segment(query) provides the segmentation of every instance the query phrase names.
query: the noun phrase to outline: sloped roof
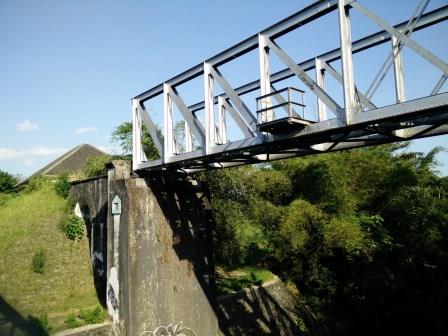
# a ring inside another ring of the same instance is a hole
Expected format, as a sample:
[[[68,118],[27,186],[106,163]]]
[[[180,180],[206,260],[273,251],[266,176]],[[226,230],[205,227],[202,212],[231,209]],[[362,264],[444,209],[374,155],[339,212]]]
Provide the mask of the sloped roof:
[[[20,184],[28,182],[31,179],[40,175],[51,176],[56,176],[62,173],[66,173],[71,174],[83,169],[86,164],[89,157],[103,156],[107,154],[88,144],[82,144],[70,150],[51,162],[35,173],[20,183]]]

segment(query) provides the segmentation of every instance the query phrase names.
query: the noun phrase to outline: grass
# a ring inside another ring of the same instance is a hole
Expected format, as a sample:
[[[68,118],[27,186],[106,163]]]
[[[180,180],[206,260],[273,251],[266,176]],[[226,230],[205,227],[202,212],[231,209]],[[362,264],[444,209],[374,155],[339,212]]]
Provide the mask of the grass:
[[[46,185],[30,193],[23,193],[9,199],[0,206],[0,295],[7,304],[23,317],[30,316],[48,316],[48,323],[54,332],[65,328],[64,323],[66,316],[72,312],[95,307],[99,304],[94,285],[91,270],[88,239],[85,235],[79,240],[75,242],[68,239],[58,227],[65,214],[66,202],[62,197],[58,196],[51,185]],[[45,272],[41,273],[34,272],[31,266],[34,257],[39,250],[45,250]]]
[[[222,268],[217,267],[217,272],[216,283],[217,287],[218,295],[222,295],[232,293],[251,286],[259,286],[266,282],[274,279],[274,276],[269,270],[257,268],[241,268],[233,270],[226,270]]]

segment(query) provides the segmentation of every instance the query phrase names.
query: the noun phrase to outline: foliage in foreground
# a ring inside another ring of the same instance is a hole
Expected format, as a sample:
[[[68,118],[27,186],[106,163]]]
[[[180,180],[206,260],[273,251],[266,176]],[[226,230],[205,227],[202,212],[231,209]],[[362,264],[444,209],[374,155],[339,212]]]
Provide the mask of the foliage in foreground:
[[[377,147],[278,161],[269,166],[237,168],[211,172],[202,176],[210,185],[216,224],[215,250],[217,263],[229,267],[256,267],[267,268],[284,279],[294,283],[306,304],[313,309],[320,322],[331,335],[375,335],[388,333],[405,334],[441,334],[447,329],[448,297],[448,178],[437,176],[435,156],[440,149],[436,149],[426,155],[419,153],[406,153],[403,145],[386,145]]]

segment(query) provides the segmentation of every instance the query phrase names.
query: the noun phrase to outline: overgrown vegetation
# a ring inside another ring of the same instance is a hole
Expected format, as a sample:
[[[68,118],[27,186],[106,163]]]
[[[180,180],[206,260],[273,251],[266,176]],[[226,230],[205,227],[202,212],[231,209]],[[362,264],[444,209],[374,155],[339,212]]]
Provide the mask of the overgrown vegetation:
[[[69,179],[68,174],[64,173],[59,175],[54,185],[56,193],[60,196],[64,198],[67,198],[69,194],[70,188],[70,183]]]
[[[217,273],[216,282],[218,294],[227,294],[232,293],[251,286],[259,286],[266,282],[270,281],[274,278],[273,274],[269,271],[265,269],[260,269],[251,267],[247,268],[235,269],[231,271],[225,271],[224,269],[218,268]]]
[[[89,248],[89,243],[85,234],[75,234],[77,242],[68,239],[65,233],[58,229],[63,221],[67,218],[67,213],[73,209],[73,205],[69,198],[64,198],[64,193],[57,192],[56,183],[42,177],[38,177],[29,182],[26,189],[13,195],[0,208],[0,309],[13,309],[20,316],[27,317],[24,327],[30,335],[45,335],[66,328],[64,320],[71,311],[90,310],[99,304],[92,276]]]
[[[86,178],[98,176],[105,175],[107,174],[107,170],[106,165],[110,162],[112,161],[113,157],[108,155],[103,155],[105,156],[89,157],[87,160],[87,162],[82,172],[84,178],[85,177]]]
[[[61,222],[60,226],[61,230],[65,233],[66,237],[71,240],[74,241],[80,240],[83,237],[85,224],[84,224],[83,220],[75,215],[70,211],[66,216]]]
[[[448,178],[437,176],[435,157],[439,147],[428,154],[406,152],[405,145],[388,145],[274,162],[272,165],[246,167],[209,172],[201,177],[209,183],[216,222],[215,256],[218,263],[231,269],[245,267],[267,268],[297,289],[298,299],[312,309],[330,335],[423,334],[442,335],[448,328],[446,317],[448,308]],[[234,290],[232,282],[225,281],[220,283],[223,291]]]
[[[82,326],[86,324],[95,324],[100,323],[104,321],[106,315],[104,310],[101,306],[97,305],[97,306],[91,309],[83,309],[78,312],[78,314],[72,313],[68,314],[64,322],[67,328],[71,329],[72,328],[76,328]]]

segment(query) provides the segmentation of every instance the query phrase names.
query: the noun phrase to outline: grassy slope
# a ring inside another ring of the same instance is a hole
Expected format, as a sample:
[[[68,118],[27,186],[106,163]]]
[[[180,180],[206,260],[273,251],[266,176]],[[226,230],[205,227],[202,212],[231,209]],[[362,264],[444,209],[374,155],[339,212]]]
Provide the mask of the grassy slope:
[[[69,312],[76,312],[80,309],[94,306],[99,304],[94,287],[90,261],[88,241],[85,236],[78,242],[69,241],[57,227],[64,214],[65,200],[55,194],[52,186],[47,186],[42,189],[28,194],[22,194],[0,206],[0,296],[15,310],[26,319],[29,315],[37,317],[47,314],[52,330],[56,331],[64,328],[64,320]],[[44,248],[46,256],[44,274],[37,274],[32,271],[31,262],[35,252],[40,248]]]

